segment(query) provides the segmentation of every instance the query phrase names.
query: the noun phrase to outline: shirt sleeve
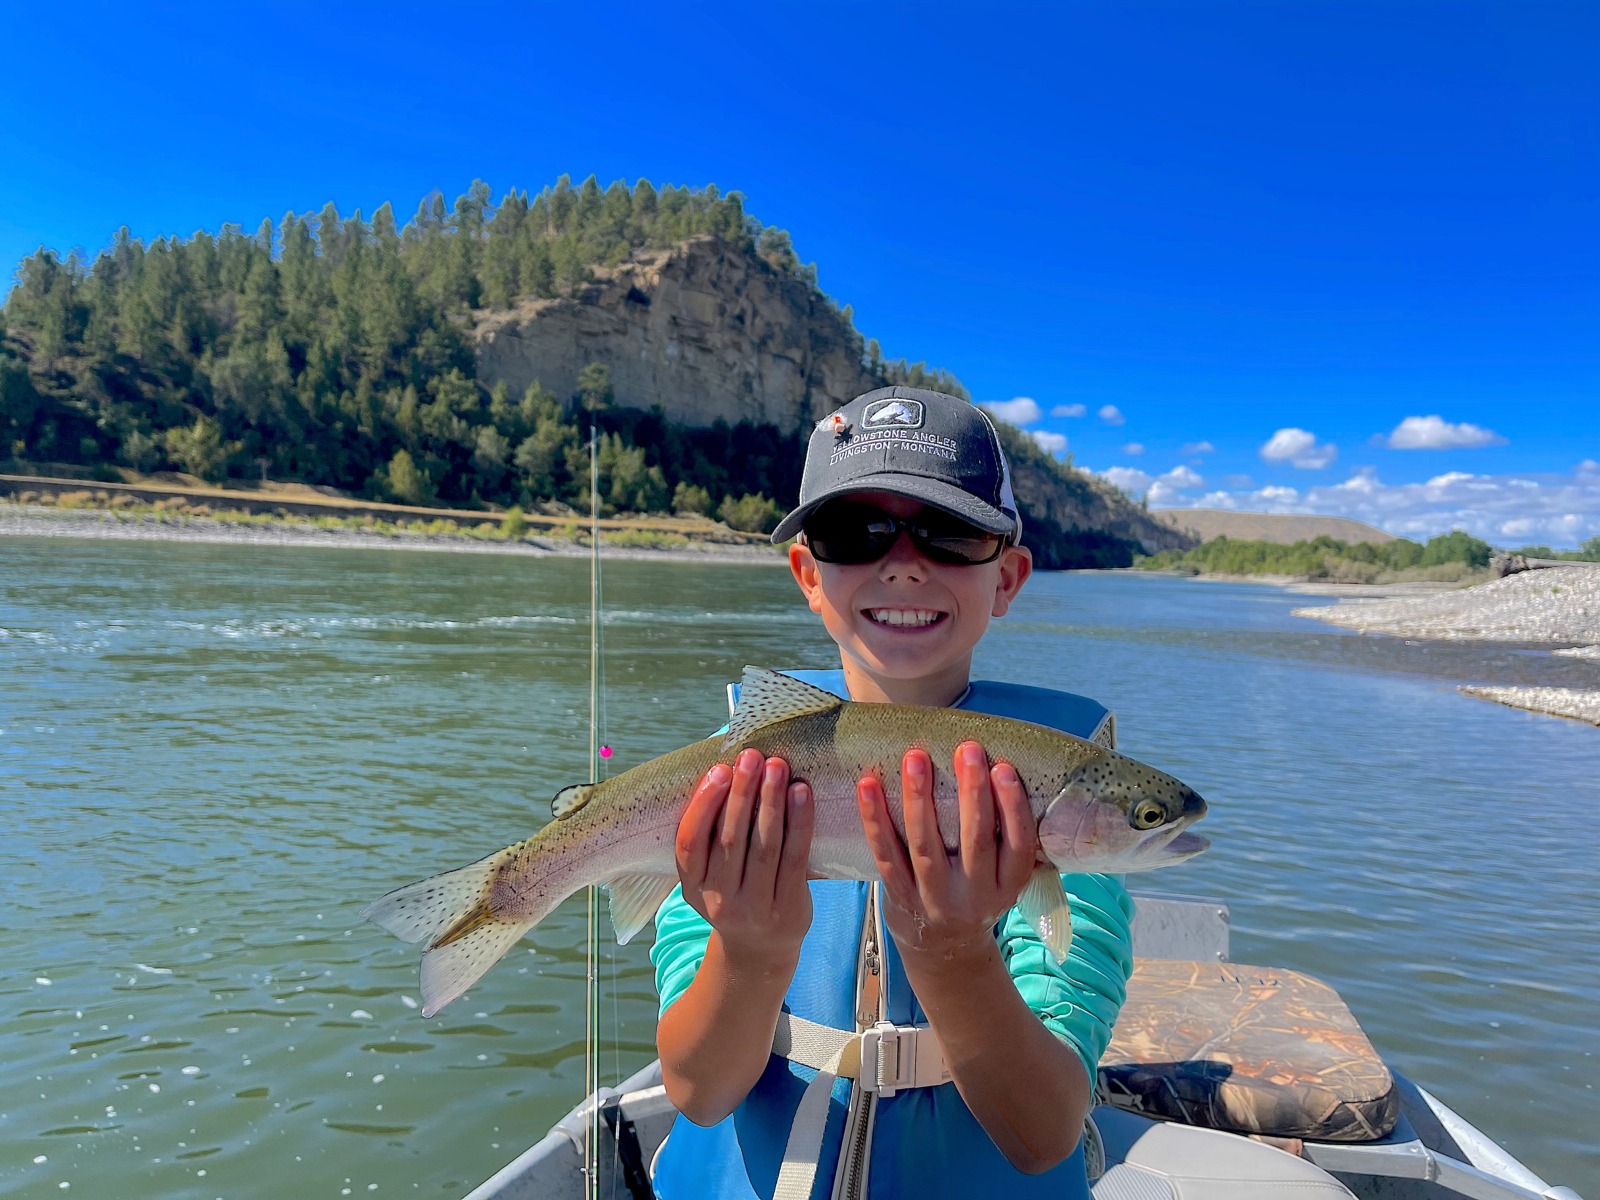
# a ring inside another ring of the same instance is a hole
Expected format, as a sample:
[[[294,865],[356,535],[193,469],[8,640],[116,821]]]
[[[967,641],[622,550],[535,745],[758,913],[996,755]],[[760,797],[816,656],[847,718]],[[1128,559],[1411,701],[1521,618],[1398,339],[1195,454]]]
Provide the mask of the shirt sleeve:
[[[680,883],[672,892],[656,914],[656,937],[650,953],[662,1014],[688,988],[704,958],[711,929],[709,923],[685,901]]]
[[[1066,960],[1060,965],[1014,906],[1000,923],[999,942],[1009,971],[1022,997],[1052,1032],[1079,1053],[1093,1087],[1099,1059],[1110,1040],[1113,1026],[1125,998],[1127,981],[1132,972],[1131,923],[1135,905],[1120,881],[1114,876],[1099,874],[1074,874],[1062,876],[1072,913],[1073,941]]]

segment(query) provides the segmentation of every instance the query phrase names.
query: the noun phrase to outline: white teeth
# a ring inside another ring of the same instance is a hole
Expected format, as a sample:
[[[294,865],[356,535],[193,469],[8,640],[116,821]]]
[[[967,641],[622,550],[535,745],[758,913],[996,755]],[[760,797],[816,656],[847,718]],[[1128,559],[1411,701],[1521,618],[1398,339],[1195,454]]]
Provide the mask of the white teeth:
[[[884,609],[869,610],[869,614],[875,622],[893,626],[908,626],[919,627],[932,624],[942,616],[939,612],[930,610]]]

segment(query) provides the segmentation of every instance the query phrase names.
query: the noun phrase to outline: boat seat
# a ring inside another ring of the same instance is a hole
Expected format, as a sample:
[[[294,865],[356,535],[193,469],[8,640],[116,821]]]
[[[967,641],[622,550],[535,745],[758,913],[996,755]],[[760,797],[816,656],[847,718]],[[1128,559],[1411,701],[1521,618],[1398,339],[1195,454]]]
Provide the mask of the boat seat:
[[[1400,1098],[1394,1079],[1335,990],[1322,982],[1294,971],[1221,962],[1137,959],[1114,1035],[1099,1067],[1100,1094],[1115,1107],[1188,1125],[1273,1138],[1362,1143],[1384,1137],[1396,1125]]]
[[[1104,1148],[1105,1170],[1090,1186],[1094,1200],[1351,1200],[1353,1193],[1326,1171],[1283,1150],[1219,1131],[1154,1121],[1103,1106],[1094,1110],[1093,1121]]]

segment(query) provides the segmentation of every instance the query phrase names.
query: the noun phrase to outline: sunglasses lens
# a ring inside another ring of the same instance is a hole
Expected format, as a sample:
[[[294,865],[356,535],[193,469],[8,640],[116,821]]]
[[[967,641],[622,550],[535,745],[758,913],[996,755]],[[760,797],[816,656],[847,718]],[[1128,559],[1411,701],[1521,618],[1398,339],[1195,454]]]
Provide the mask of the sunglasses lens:
[[[820,561],[843,565],[858,565],[877,561],[887,553],[898,533],[898,524],[877,510],[852,506],[833,506],[819,511],[804,526],[808,544],[814,556]]]
[[[946,534],[918,538],[914,530],[913,537],[921,549],[935,560],[954,564],[973,565],[989,562],[998,556],[1003,539],[1001,535],[987,533],[974,527],[970,534]]]
[[[804,524],[808,545],[817,560],[840,565],[859,565],[877,561],[889,552],[903,523],[876,509],[857,505],[828,505],[816,511]],[[905,525],[916,548],[934,561],[954,565],[976,565],[996,559],[1005,540],[1002,535],[988,533],[958,518],[929,509]]]

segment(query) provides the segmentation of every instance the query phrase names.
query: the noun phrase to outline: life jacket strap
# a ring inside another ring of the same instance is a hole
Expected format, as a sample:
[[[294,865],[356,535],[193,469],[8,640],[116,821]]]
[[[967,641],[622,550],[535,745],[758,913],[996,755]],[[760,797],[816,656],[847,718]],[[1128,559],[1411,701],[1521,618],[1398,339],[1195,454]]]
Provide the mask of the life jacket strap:
[[[839,1078],[850,1078],[864,1091],[888,1098],[903,1089],[938,1086],[952,1079],[935,1036],[928,1025],[898,1025],[883,1021],[861,1032],[840,1030],[785,1013],[779,1015],[772,1052],[819,1072],[807,1086],[796,1109],[772,1200],[808,1200],[815,1179],[833,1083]]]

